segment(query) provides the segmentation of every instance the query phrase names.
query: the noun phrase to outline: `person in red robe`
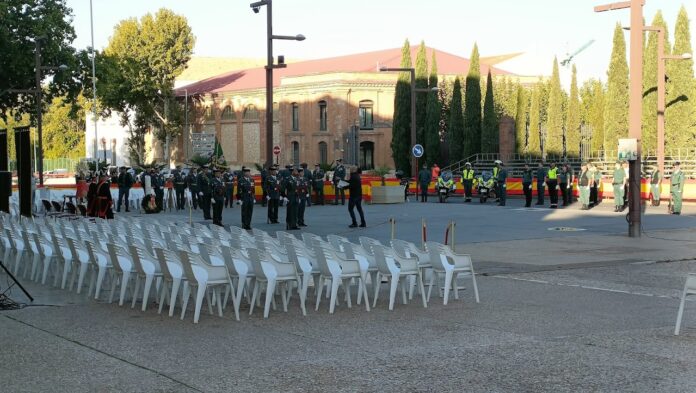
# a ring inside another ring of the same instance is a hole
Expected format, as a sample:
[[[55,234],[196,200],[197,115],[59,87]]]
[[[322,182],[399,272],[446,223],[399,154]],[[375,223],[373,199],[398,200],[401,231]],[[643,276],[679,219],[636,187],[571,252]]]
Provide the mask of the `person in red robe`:
[[[113,203],[110,188],[110,184],[109,177],[106,173],[102,173],[99,179],[99,182],[97,187],[98,211],[98,216],[101,218],[110,219],[114,218],[112,207]]]

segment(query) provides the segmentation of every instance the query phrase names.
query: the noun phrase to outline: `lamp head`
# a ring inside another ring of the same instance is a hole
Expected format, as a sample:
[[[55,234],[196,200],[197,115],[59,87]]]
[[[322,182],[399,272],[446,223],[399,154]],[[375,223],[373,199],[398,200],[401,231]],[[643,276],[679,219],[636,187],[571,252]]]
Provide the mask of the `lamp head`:
[[[303,41],[307,38],[303,35],[301,34],[297,34],[299,35],[296,35],[295,39],[298,41]]]
[[[381,66],[380,68],[379,66],[379,71],[382,72],[383,72],[387,71],[387,67]]]
[[[681,57],[686,60],[694,58],[692,57],[694,56],[690,53],[683,53]]]
[[[252,7],[253,12],[256,14],[258,14],[260,12],[260,8],[258,6],[256,7]]]

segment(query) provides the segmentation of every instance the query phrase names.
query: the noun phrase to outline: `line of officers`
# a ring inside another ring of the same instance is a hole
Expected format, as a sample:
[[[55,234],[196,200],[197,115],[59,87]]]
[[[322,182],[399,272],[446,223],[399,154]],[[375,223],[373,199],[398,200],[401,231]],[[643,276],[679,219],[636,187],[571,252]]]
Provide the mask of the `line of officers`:
[[[256,204],[255,180],[251,176],[251,168],[243,167],[241,171],[228,170],[203,166],[198,170],[194,168],[185,176],[179,167],[172,172],[177,210],[184,210],[186,201],[185,190],[190,190],[192,209],[201,209],[205,220],[212,220],[215,225],[222,226],[222,212],[224,207],[234,208],[234,198],[236,194],[236,204],[241,205],[241,214],[242,228],[250,231],[254,204]],[[314,191],[316,204],[324,205],[324,182],[326,175],[319,164],[315,165],[315,171],[308,170],[306,162],[297,167],[286,165],[284,170],[280,170],[277,164],[261,171],[262,206],[267,207],[267,223],[278,224],[278,207],[286,205],[286,230],[295,230],[308,226],[305,222],[305,208],[312,205],[312,191]],[[334,161],[332,181],[337,192],[334,204],[338,204],[338,198],[345,205],[345,189],[338,186],[339,181],[345,177],[346,171],[341,159]]]

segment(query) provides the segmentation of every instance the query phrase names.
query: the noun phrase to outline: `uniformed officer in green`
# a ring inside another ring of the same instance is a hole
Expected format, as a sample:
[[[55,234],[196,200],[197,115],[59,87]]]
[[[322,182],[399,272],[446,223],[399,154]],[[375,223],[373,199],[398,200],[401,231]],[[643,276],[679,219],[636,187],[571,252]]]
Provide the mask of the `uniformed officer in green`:
[[[591,177],[590,200],[590,206],[596,206],[600,203],[599,194],[600,188],[602,185],[602,173],[599,168],[595,165],[590,163],[588,167]]]
[[[501,192],[500,185],[498,182],[498,178],[500,169],[500,164],[501,166],[502,162],[503,161],[497,160],[494,161],[494,166],[492,171],[493,175],[492,178],[494,179],[495,183],[494,187],[496,195],[496,202],[500,203],[500,196]]]
[[[548,188],[549,192],[550,204],[550,208],[557,208],[558,202],[558,168],[556,167],[556,163],[551,162],[549,169],[546,174],[546,184]]]
[[[652,206],[659,206],[660,204],[661,187],[662,175],[660,171],[658,166],[654,166],[652,171],[650,175],[650,179],[651,201]]]
[[[242,229],[251,230],[251,221],[253,213],[253,206],[255,202],[255,184],[253,178],[251,178],[250,169],[248,168],[243,168],[243,176],[238,180],[237,191],[237,199],[241,206]]]
[[[176,200],[176,206],[177,210],[183,210],[185,203],[185,196],[186,181],[185,177],[181,172],[181,167],[178,165],[173,173],[173,181],[175,190]],[[119,207],[120,210],[120,204]]]
[[[613,173],[613,177],[612,181],[614,196],[614,203],[615,205],[614,212],[619,212],[623,210],[624,202],[624,188],[626,184],[626,175],[620,161],[617,161]]]
[[[574,174],[572,169],[568,163],[565,163],[562,169],[559,174],[559,184],[561,191],[563,203],[563,206],[566,206],[573,202],[573,188]]]
[[[539,162],[538,167],[535,174],[537,186],[537,201],[536,205],[544,205],[545,190],[546,182],[545,184],[546,174],[546,170],[544,166],[543,162]]]
[[[332,181],[334,185],[334,205],[338,205],[338,198],[340,193],[341,203],[343,205],[345,205],[345,188],[341,187],[338,187],[339,182],[346,177],[346,170],[341,158],[336,160],[336,164],[333,170],[334,172]]]
[[[309,207],[311,206],[311,197],[312,181],[313,179],[312,174],[310,170],[308,170],[308,164],[303,162],[300,166],[301,170],[300,171],[300,176],[304,178],[307,185],[307,191],[308,189],[307,195],[310,195],[309,196],[306,201],[306,206]]]
[[[222,179],[224,186],[225,190],[225,194],[224,207],[233,208],[234,204],[233,202],[234,192],[234,186],[235,176],[232,168],[229,168],[227,172],[222,175]]]
[[[525,207],[531,207],[532,197],[532,190],[533,172],[529,165],[530,164],[525,164],[522,174],[522,182],[523,190],[525,197]]]
[[[316,195],[316,199],[315,203],[317,204],[324,205],[324,184],[325,174],[321,167],[319,163],[315,164],[315,169],[312,174],[313,183],[312,187]]]
[[[222,211],[224,206],[225,200],[225,196],[226,192],[224,182],[223,184],[222,174],[220,170],[216,168],[212,171],[214,176],[211,182],[212,194],[213,225],[224,226],[222,222]]]
[[[427,202],[428,194],[428,188],[432,179],[431,172],[428,168],[427,164],[423,164],[423,166],[418,175],[418,181],[421,195],[420,195],[422,203]]]
[[[589,171],[587,163],[583,162],[581,166],[581,170],[580,174],[578,178],[579,198],[582,205],[581,210],[588,210],[589,208],[590,185],[592,181],[592,173]]]
[[[474,176],[474,170],[473,170],[470,162],[466,162],[464,170],[462,172],[462,180],[465,196],[465,203],[470,203],[472,196],[472,191]]]
[[[201,166],[201,171],[197,177],[197,186],[199,193],[199,199],[200,205],[203,211],[204,219],[207,220],[211,219],[210,211],[212,194],[211,181],[207,165]]]
[[[682,207],[682,198],[684,187],[685,182],[684,173],[680,169],[680,162],[675,162],[673,168],[670,183],[671,204],[672,208],[672,214],[680,215]]]
[[[500,206],[505,206],[506,202],[506,195],[507,191],[506,186],[506,182],[508,175],[507,171],[503,163],[499,161],[498,165],[497,178],[497,182],[499,191],[499,195],[500,202],[497,204]]]
[[[274,165],[270,167],[263,186],[267,201],[267,222],[273,224],[278,224],[278,209],[280,197],[280,185],[277,173],[278,166]]]
[[[297,189],[298,170],[294,167],[292,170],[291,176],[283,180],[282,190],[286,200],[286,230],[295,230],[300,229],[297,225],[298,202]]]
[[[310,206],[309,203],[310,195],[309,182],[305,176],[305,172],[303,167],[298,168],[298,177],[296,178],[297,186],[298,209],[297,214],[297,225],[300,227],[306,227],[304,218],[306,206]]]

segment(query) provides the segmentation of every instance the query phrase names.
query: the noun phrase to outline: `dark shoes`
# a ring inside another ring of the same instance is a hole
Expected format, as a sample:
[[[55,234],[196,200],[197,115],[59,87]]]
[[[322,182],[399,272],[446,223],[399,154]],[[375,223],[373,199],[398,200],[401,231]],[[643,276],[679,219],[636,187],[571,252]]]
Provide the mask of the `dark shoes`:
[[[301,227],[307,227],[307,225],[303,223],[299,223],[298,226]]]
[[[349,228],[356,228],[358,227],[357,223],[352,223],[354,224],[349,225]]]
[[[366,227],[366,223],[362,223],[359,227],[364,228]]]

